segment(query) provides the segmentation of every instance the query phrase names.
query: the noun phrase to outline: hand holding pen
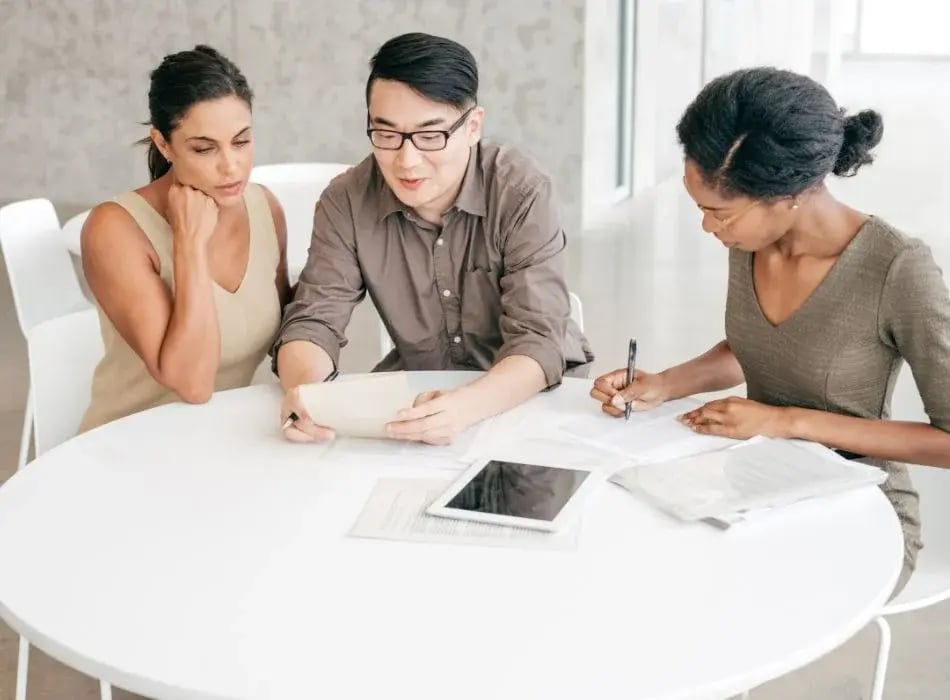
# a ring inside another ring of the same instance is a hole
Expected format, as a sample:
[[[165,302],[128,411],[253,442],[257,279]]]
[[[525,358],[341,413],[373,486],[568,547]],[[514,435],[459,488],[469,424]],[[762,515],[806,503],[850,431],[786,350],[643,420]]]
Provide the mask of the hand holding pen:
[[[300,396],[299,387],[295,387],[285,392],[281,408],[281,431],[285,438],[293,442],[325,442],[333,439],[335,435],[333,430],[316,424],[312,421],[307,413]],[[338,376],[338,372],[334,371],[323,381],[331,381]]]
[[[637,349],[637,339],[631,339],[628,345],[627,364],[624,368],[615,370],[597,378],[590,393],[591,397],[602,404],[602,410],[612,416],[629,418],[632,412],[652,409],[668,400],[668,391],[664,375],[647,373],[636,369]]]

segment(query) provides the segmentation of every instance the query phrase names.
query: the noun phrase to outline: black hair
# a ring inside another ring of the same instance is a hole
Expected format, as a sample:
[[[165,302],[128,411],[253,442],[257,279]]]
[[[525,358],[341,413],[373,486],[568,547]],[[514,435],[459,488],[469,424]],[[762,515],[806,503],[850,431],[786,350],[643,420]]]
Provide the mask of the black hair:
[[[197,103],[234,95],[242,99],[250,108],[253,101],[253,93],[245,77],[236,65],[213,48],[206,45],[196,45],[194,49],[166,55],[158,67],[151,72],[148,97],[150,119],[148,123],[162,134],[166,141],[190,108]],[[151,139],[147,136],[138,143],[148,144],[147,160],[151,181],[156,180],[167,172],[171,166]]]
[[[449,39],[422,33],[408,33],[390,39],[381,46],[370,61],[370,73],[366,86],[366,98],[368,106],[372,84],[378,79],[394,80],[406,84],[421,95],[434,101],[465,109],[477,102],[478,82],[478,70],[476,60],[469,50],[460,44]]]
[[[849,116],[838,106],[825,88],[807,76],[773,68],[760,67],[741,70],[716,78],[705,86],[685,111],[677,126],[677,135],[686,157],[697,165],[708,182],[728,196],[741,195],[766,199],[794,196],[821,182],[831,173],[840,176],[853,176],[861,166],[873,162],[871,151],[881,141],[884,121],[878,112],[869,109]]]

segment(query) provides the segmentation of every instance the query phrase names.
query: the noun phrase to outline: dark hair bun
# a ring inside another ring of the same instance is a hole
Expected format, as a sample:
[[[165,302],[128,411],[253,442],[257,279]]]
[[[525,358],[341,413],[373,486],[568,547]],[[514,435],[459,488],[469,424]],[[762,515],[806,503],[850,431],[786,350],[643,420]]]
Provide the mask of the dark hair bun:
[[[883,121],[881,115],[873,110],[864,110],[854,115],[847,116],[844,121],[844,138],[842,146],[833,169],[834,174],[840,176],[854,176],[860,167],[873,162],[873,156],[870,151],[879,144],[883,135]]]
[[[194,46],[194,51],[198,53],[204,54],[212,58],[219,59],[223,57],[217,50],[210,46],[202,44]]]

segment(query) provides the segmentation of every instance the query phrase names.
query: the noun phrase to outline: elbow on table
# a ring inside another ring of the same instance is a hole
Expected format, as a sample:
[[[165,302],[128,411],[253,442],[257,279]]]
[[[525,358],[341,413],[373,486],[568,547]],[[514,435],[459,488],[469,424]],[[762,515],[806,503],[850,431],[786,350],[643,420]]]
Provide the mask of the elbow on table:
[[[200,404],[207,403],[214,394],[214,376],[206,379],[200,378],[187,378],[173,379],[166,377],[155,377],[159,382],[176,394],[181,401],[191,404]]]
[[[213,382],[197,381],[192,381],[172,388],[178,396],[183,402],[191,404],[200,404],[207,403],[213,395],[214,391],[214,387]]]

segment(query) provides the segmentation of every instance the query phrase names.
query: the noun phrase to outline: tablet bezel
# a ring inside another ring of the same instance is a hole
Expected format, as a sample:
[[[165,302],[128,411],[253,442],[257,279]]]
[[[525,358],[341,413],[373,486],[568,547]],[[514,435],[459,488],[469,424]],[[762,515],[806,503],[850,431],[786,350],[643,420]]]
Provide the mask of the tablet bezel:
[[[459,476],[425,511],[429,515],[454,519],[478,522],[552,532],[563,531],[575,520],[590,493],[603,479],[603,473],[594,467],[574,466],[563,466],[542,462],[532,461],[531,463],[499,458],[483,458],[470,465]],[[588,474],[576,491],[572,494],[553,520],[544,520],[451,508],[446,505],[488,464],[493,461],[519,464],[571,471],[582,471]]]

